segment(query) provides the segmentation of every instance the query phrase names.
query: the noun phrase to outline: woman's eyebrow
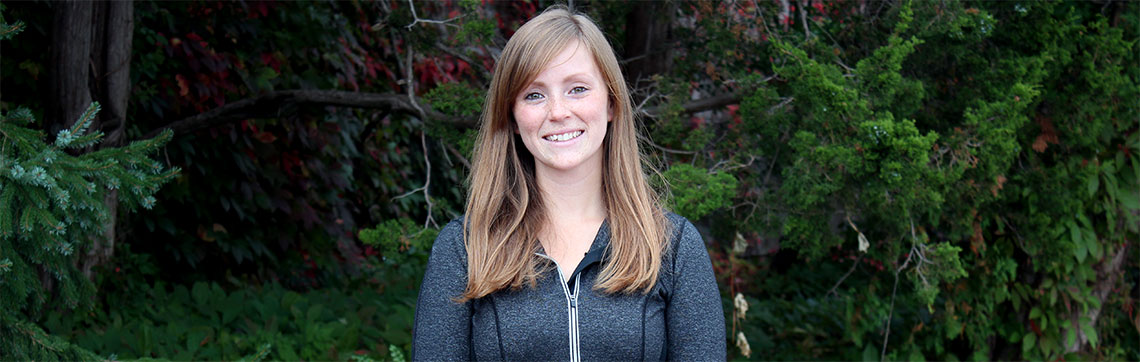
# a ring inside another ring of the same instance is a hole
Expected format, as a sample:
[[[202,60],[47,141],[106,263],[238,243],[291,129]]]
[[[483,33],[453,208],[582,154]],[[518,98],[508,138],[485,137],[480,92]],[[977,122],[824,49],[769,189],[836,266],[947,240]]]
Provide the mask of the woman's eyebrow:
[[[589,73],[584,72],[580,72],[580,73],[571,74],[571,75],[565,77],[563,81],[568,80],[572,81],[577,80],[587,80],[593,78]]]
[[[559,81],[562,82],[583,81],[592,80],[592,78],[590,74],[586,72],[582,72],[578,73],[575,73],[564,77]],[[528,84],[528,87],[545,87],[547,84],[544,82],[536,79]]]

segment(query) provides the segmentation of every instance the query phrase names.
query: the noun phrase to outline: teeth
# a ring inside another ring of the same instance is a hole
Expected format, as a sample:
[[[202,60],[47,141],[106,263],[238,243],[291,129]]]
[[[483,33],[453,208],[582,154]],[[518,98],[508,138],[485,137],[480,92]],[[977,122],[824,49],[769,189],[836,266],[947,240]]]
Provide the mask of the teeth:
[[[555,135],[548,136],[544,138],[551,141],[566,141],[577,137],[582,134],[582,131],[576,131]]]

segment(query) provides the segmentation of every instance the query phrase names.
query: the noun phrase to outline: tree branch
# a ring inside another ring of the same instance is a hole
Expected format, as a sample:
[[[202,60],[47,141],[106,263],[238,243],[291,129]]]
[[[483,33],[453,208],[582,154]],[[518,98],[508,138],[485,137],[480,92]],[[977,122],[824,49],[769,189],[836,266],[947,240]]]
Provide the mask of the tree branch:
[[[744,93],[738,90],[737,92],[724,94],[697,100],[687,103],[682,106],[682,113],[695,113],[707,110],[722,108],[728,105],[739,103],[742,100]],[[657,117],[665,111],[665,105],[659,105],[648,108],[639,110],[645,115],[651,117]]]
[[[470,129],[478,126],[478,117],[460,117],[448,115],[431,109],[430,105],[419,99],[413,102],[411,96],[405,94],[356,92],[337,90],[280,90],[233,102],[205,112],[175,121],[165,122],[167,125],[151,131],[144,135],[141,139],[149,139],[168,129],[173,130],[177,135],[186,134],[216,126],[252,118],[279,117],[288,113],[286,105],[301,105],[334,106],[385,110],[390,112],[410,114],[427,122],[437,122],[461,129]],[[739,91],[734,93],[725,94],[692,101],[682,105],[682,113],[693,113],[719,108],[740,102],[744,93]],[[657,117],[664,112],[664,106],[657,106],[639,111],[649,117]],[[780,103],[777,107],[785,105],[790,99]]]
[[[410,0],[408,0],[408,4],[412,14],[414,21],[406,26],[407,29],[410,29],[419,23],[426,23],[448,25],[448,26],[459,27],[454,24],[449,23],[453,21],[463,16],[464,15],[457,16],[449,19],[443,20],[423,19],[419,18],[416,12],[414,3]]]
[[[440,42],[436,42],[435,47],[456,58],[465,62],[484,80],[488,81],[492,78],[492,74],[487,69],[483,67],[481,63],[476,63],[475,61],[458,50],[449,47]]]
[[[185,134],[228,123],[251,118],[276,117],[282,115],[283,106],[291,104],[302,105],[338,106],[386,110],[392,112],[412,114],[422,119],[446,123],[451,126],[462,128],[472,128],[476,126],[477,119],[454,117],[429,109],[418,109],[408,96],[399,94],[367,93],[333,90],[284,90],[270,92],[262,95],[237,101],[181,120],[170,122],[165,126],[152,131],[141,137],[145,139],[152,138],[166,129],[174,130],[176,134]]]

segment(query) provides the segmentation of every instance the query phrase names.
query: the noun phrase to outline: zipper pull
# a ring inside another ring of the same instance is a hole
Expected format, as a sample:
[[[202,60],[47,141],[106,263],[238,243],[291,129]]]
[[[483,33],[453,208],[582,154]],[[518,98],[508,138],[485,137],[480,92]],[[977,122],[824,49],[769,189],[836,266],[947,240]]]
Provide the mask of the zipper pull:
[[[577,300],[576,296],[575,298],[570,299],[571,308],[576,308]]]

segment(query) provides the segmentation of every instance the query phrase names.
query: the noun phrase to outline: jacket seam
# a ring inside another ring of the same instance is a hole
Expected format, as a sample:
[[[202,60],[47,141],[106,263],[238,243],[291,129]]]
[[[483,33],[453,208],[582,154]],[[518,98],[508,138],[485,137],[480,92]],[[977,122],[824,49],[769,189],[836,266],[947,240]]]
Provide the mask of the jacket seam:
[[[665,334],[665,343],[662,343],[662,352],[660,358],[662,360],[668,360],[672,357],[669,354],[669,347],[673,342],[669,327],[671,324],[669,317],[669,310],[672,299],[672,294],[676,293],[676,284],[679,277],[677,267],[683,237],[685,230],[689,226],[683,219],[678,222],[679,226],[673,236],[673,240],[669,242],[672,244],[675,240],[675,245],[671,245],[672,249],[671,267],[669,285],[669,293],[666,293],[664,302],[665,322],[666,328],[664,328]]]
[[[468,358],[474,359],[475,355],[474,344],[470,339],[474,336],[474,318],[468,318],[468,331],[467,335],[469,340],[468,343]],[[468,309],[468,316],[474,316],[474,301],[467,301],[466,305]],[[412,359],[413,361],[416,359]]]
[[[500,322],[496,304],[493,297],[489,297],[488,300],[490,302],[492,310],[495,320],[495,325],[497,338],[500,354],[500,360],[506,360],[501,330],[501,324]]]
[[[641,344],[640,359],[645,362],[646,359],[645,352],[647,339],[646,334],[646,330],[647,310],[649,295],[642,299],[642,305],[641,328]]]

